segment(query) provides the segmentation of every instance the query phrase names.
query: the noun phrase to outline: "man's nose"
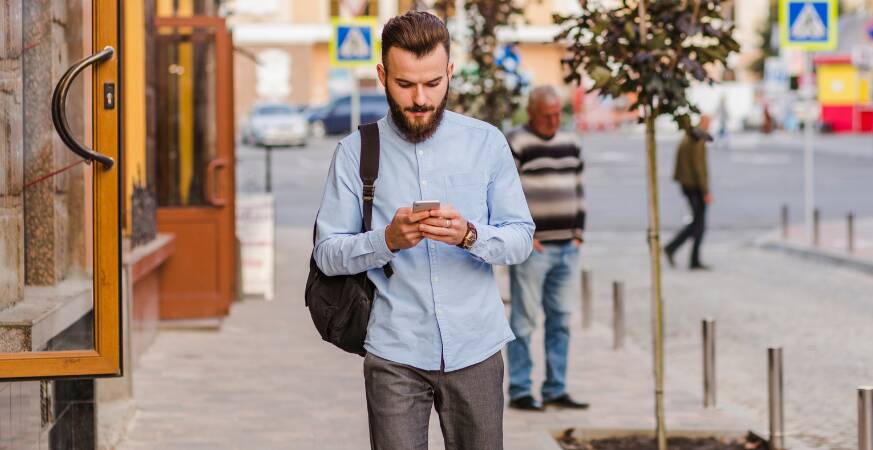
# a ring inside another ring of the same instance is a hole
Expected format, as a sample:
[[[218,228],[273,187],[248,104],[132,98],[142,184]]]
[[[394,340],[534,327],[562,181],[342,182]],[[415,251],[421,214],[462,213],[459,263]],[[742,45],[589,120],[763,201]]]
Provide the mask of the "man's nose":
[[[427,105],[427,98],[425,94],[424,85],[417,85],[415,89],[414,96],[413,100],[415,104],[420,105]]]

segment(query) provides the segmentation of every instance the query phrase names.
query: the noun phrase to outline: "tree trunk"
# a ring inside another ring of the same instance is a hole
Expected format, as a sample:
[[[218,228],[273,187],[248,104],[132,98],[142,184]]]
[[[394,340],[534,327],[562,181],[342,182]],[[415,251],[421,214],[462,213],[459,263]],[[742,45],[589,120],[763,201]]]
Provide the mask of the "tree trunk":
[[[657,167],[657,157],[655,133],[655,120],[651,107],[646,107],[645,112],[648,186],[649,200],[648,204],[649,214],[649,233],[648,240],[650,248],[651,266],[652,322],[655,386],[655,400],[656,434],[659,450],[666,450],[666,433],[664,409],[664,326],[662,294],[659,201]]]

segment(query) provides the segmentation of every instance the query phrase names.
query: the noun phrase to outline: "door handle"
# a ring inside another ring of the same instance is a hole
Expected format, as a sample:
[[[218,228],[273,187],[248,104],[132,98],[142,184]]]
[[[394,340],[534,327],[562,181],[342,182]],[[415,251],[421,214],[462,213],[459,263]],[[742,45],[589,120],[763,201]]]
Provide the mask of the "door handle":
[[[207,202],[213,206],[222,207],[226,205],[227,203],[226,199],[220,195],[220,185],[220,181],[217,175],[218,170],[227,167],[227,161],[223,159],[214,159],[207,164],[206,173],[207,182],[205,187],[207,191],[206,194]],[[216,189],[218,189],[219,193],[216,195]]]
[[[97,160],[107,169],[113,168],[114,160],[110,157],[88,148],[81,144],[73,137],[68,124],[65,110],[67,94],[75,78],[88,66],[110,59],[115,55],[114,47],[106,46],[103,50],[85,58],[71,66],[62,76],[55,87],[52,98],[52,121],[59,137],[70,150],[85,159],[86,163]]]

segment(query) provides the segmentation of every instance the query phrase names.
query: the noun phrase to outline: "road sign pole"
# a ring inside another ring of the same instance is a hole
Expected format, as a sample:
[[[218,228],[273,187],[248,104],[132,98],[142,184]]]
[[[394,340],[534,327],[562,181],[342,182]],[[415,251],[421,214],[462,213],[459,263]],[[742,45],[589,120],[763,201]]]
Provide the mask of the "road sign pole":
[[[805,82],[803,88],[803,95],[805,103],[804,140],[804,209],[806,236],[808,242],[812,245],[814,236],[814,211],[815,207],[814,184],[815,177],[814,168],[814,129],[815,123],[814,119],[815,115],[814,88],[812,80],[813,67],[812,58],[809,52],[804,52],[805,64]]]
[[[361,114],[359,81],[355,69],[349,69],[350,80],[351,84],[351,107],[350,111],[351,125],[351,132],[357,130],[360,123]]]

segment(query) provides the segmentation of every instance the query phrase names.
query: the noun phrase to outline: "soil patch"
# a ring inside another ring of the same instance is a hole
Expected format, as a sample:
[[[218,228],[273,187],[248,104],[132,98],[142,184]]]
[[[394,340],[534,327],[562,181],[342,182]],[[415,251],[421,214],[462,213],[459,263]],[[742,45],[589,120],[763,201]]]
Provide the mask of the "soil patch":
[[[588,440],[579,438],[573,435],[573,429],[568,429],[557,440],[563,450],[657,450],[657,441],[651,437],[629,436]],[[749,435],[744,438],[735,439],[719,438],[703,438],[669,437],[667,446],[669,450],[768,450],[767,442],[753,435]]]

